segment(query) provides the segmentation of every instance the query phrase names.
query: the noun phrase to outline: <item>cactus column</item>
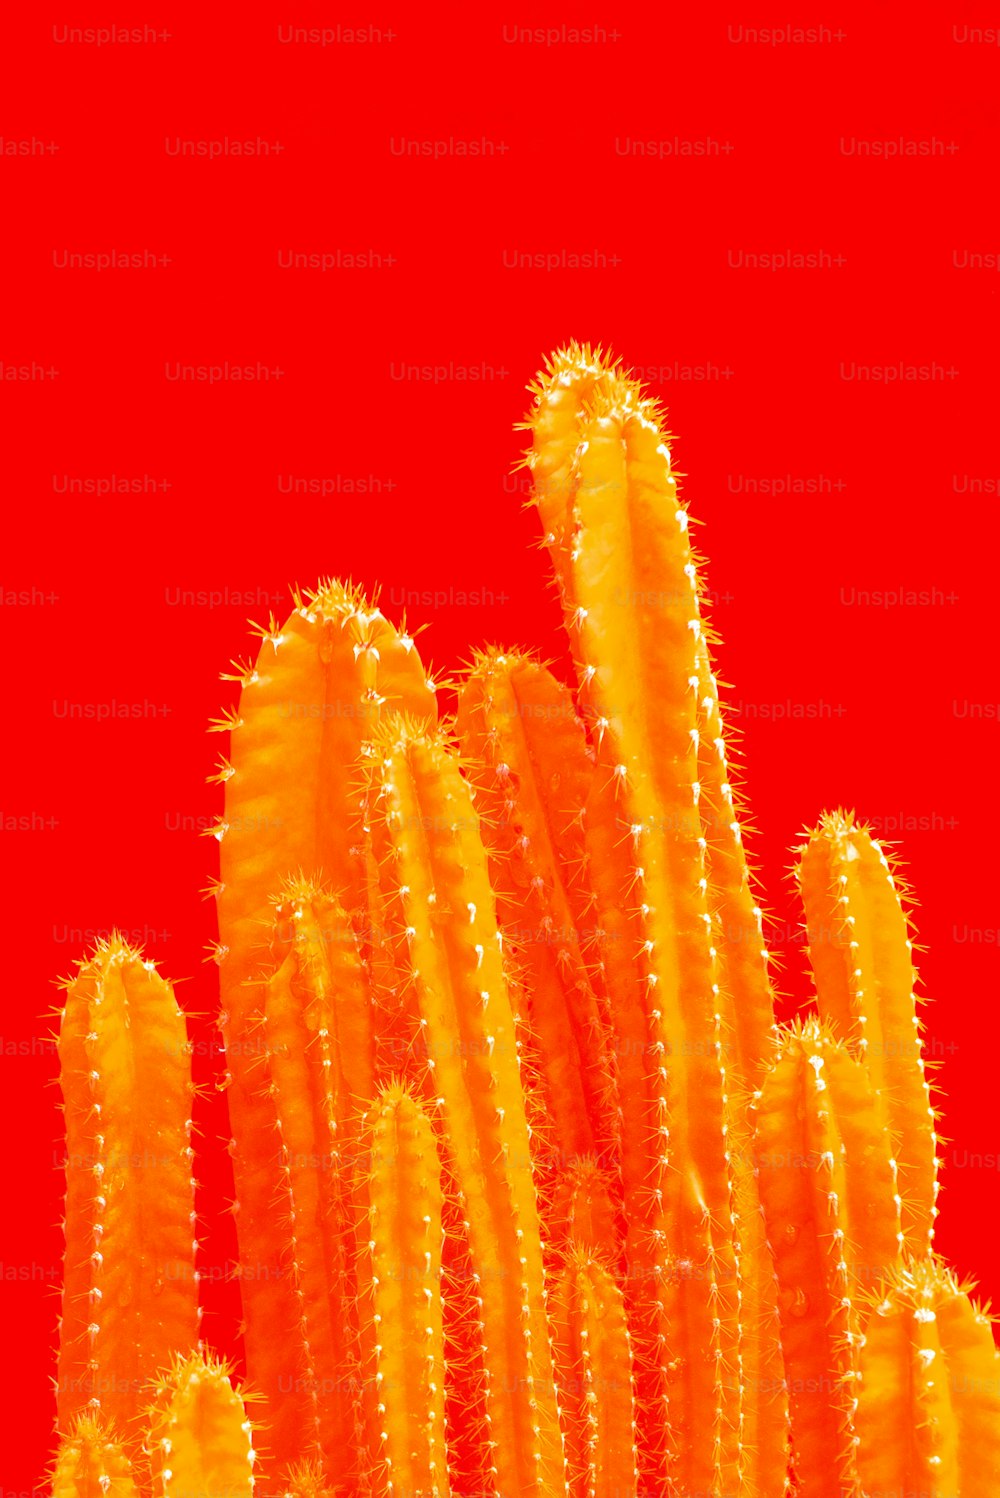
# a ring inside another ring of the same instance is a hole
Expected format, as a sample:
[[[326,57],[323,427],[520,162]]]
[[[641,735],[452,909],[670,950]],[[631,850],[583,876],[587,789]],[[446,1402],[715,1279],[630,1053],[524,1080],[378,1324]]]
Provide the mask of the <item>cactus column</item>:
[[[919,1257],[932,1248],[938,1189],[934,1108],[923,1062],[909,926],[889,860],[877,842],[851,816],[837,812],[825,815],[802,849],[797,878],[805,909],[810,955],[820,1012],[866,1066],[896,1155],[906,1246]]]
[[[479,1303],[480,1326],[472,1331],[471,1359],[483,1360],[488,1428],[485,1471],[502,1498],[563,1493],[565,1476],[546,1315],[541,1239],[515,1025],[477,815],[457,759],[443,739],[397,717],[380,731],[372,766],[372,833],[386,904],[397,940],[397,960],[426,1059],[425,1086],[437,1107],[444,1159],[459,1195]]]
[[[398,631],[357,591],[334,581],[300,598],[287,623],[264,628],[257,663],[235,670],[242,687],[239,705],[214,725],[231,737],[217,777],[225,786],[225,812],[216,831],[221,841],[221,876],[217,887],[222,1020],[231,1083],[229,1093],[248,1374],[265,1399],[261,1414],[272,1448],[285,1463],[293,1461],[316,1416],[312,1397],[289,1398],[282,1386],[290,1377],[294,1387],[307,1384],[308,1357],[297,1336],[301,1310],[289,1269],[286,1223],[291,1208],[276,1164],[279,1145],[277,1114],[262,1071],[268,1041],[262,1025],[267,944],[274,897],[288,877],[302,870],[324,877],[357,927],[367,960],[373,960],[364,837],[365,809],[359,760],[385,707],[406,709],[425,722],[436,717],[435,697],[411,637]]]
[[[97,1412],[131,1438],[134,1418],[146,1403],[146,1385],[174,1352],[195,1347],[199,1324],[191,1122],[192,1086],[185,1020],[170,985],[139,951],[114,935],[100,943],[67,983],[58,1041],[66,1130],[65,1263],[57,1390],[60,1427],[66,1431],[71,1416],[80,1411]]]
[[[858,1297],[879,1280],[898,1258],[902,1239],[895,1172],[887,1140],[865,1070],[817,1020],[811,1020],[785,1033],[779,1055],[762,1086],[757,1115],[757,1150],[761,1195],[779,1282],[784,1359],[791,1390],[793,1462],[802,1498],[860,1498],[854,1425],[858,1371]]]
[[[367,1246],[362,1250],[359,1277],[360,1310],[366,1324],[377,1409],[374,1493],[378,1495],[406,1494],[413,1498],[447,1498],[450,1491],[445,1435],[445,1370],[442,1304],[442,1203],[441,1166],[430,1117],[405,1085],[397,1083],[385,1087],[367,1117]]]

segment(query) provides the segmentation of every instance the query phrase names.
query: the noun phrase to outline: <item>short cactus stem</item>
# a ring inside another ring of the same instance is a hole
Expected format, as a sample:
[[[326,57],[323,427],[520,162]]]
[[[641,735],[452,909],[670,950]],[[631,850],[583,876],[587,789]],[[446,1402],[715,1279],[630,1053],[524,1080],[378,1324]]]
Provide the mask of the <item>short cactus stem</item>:
[[[343,904],[361,938],[364,959],[376,966],[379,957],[369,902],[370,874],[364,851],[365,806],[358,763],[384,709],[401,708],[428,722],[436,716],[435,697],[411,636],[396,630],[360,591],[331,581],[312,593],[296,595],[294,611],[281,627],[274,620],[260,629],[261,647],[255,663],[238,664],[231,678],[242,686],[238,705],[212,726],[229,734],[229,748],[216,777],[225,787],[225,811],[215,831],[221,843],[220,877],[217,886],[222,1025],[230,1083],[229,1099],[248,1376],[263,1398],[261,1417],[278,1468],[299,1458],[303,1440],[312,1438],[300,1421],[312,1419],[308,1406],[284,1396],[284,1384],[308,1378],[302,1362],[289,1369],[287,1348],[274,1329],[296,1326],[300,1307],[294,1283],[285,1271],[290,1203],[275,1170],[276,1113],[273,1099],[260,1083],[267,1042],[261,1020],[272,897],[297,869],[321,873]]]
[[[618,1151],[616,1090],[611,1043],[601,1005],[590,979],[579,924],[592,897],[585,888],[585,809],[594,775],[593,760],[570,693],[542,664],[521,652],[492,649],[478,654],[460,691],[457,727],[480,813],[501,925],[512,946],[528,1001],[528,1019],[537,1047],[555,1177],[578,1160],[595,1156],[612,1167]]]
[[[545,1305],[543,1255],[516,1028],[478,818],[457,758],[443,739],[399,718],[381,731],[371,764],[372,836],[390,923],[396,938],[396,966],[406,979],[406,998],[417,1032],[416,1052],[426,1058],[422,1083],[435,1107],[444,1163],[457,1192],[476,1281],[479,1326],[469,1329],[469,1362],[484,1382],[488,1416],[479,1486],[506,1496],[563,1492],[565,1481]]]
[[[587,1249],[572,1249],[552,1291],[551,1304],[556,1364],[567,1445],[571,1498],[628,1498],[638,1492],[638,1463],[631,1349],[624,1301],[612,1269]]]
[[[280,1498],[335,1498],[334,1490],[327,1482],[320,1465],[309,1461],[295,1464],[289,1472],[281,1491]]]
[[[571,1166],[560,1178],[553,1201],[551,1215],[552,1236],[549,1246],[557,1253],[564,1253],[572,1243],[614,1261],[617,1269],[623,1267],[618,1263],[620,1236],[620,1182],[595,1160],[586,1158]]]
[[[1000,1356],[994,1344],[990,1317],[976,1306],[952,1272],[931,1257],[896,1270],[874,1295],[863,1323],[857,1389],[858,1468],[865,1493],[920,1494],[930,1498],[992,1498],[1000,1489]]]
[[[902,1240],[894,1164],[864,1067],[815,1019],[784,1031],[777,1059],[764,1080],[757,1107],[757,1152],[760,1192],[778,1279],[782,1345],[790,1398],[794,1468],[803,1498],[859,1498],[854,1419],[857,1405],[858,1347],[858,1301],[897,1261]]]
[[[442,1204],[441,1164],[430,1117],[406,1084],[394,1083],[382,1090],[367,1118],[367,1241],[359,1260],[359,1302],[377,1403],[372,1488],[375,1495],[409,1494],[414,1498],[446,1498],[450,1491],[445,1428],[445,1364],[442,1298]]]
[[[889,856],[852,814],[826,813],[801,850],[797,877],[805,911],[810,955],[820,1012],[856,1055],[864,1060],[896,1154],[906,1247],[919,1258],[932,1246],[938,1187],[935,1115],[923,1059],[910,925],[900,899],[900,881]]]
[[[98,1415],[128,1436],[145,1401],[147,1383],[175,1350],[195,1347],[199,1327],[196,1224],[191,1136],[192,1081],[186,1023],[170,985],[140,951],[114,935],[101,942],[67,982],[57,1045],[66,1129],[65,1262],[57,1389],[60,1428],[67,1431],[71,1417],[82,1410]]]
[[[294,1327],[303,1386],[284,1395],[302,1406],[302,1453],[322,1460],[332,1481],[342,1486],[358,1479],[363,1443],[359,1421],[357,1328],[355,1314],[355,1225],[349,1187],[358,1132],[355,1120],[373,1096],[373,1009],[367,975],[358,952],[356,935],[339,901],[315,882],[300,878],[289,882],[276,901],[271,951],[274,971],[265,983],[264,1011],[267,1039],[267,1084],[277,1121],[275,1172],[288,1204],[286,1260],[299,1310]]]
[[[89,1415],[80,1415],[70,1422],[67,1432],[61,1438],[51,1473],[51,1498],[139,1498],[130,1459],[122,1443],[99,1418]]]
[[[177,1360],[159,1377],[149,1415],[147,1448],[152,1474],[152,1491],[156,1498],[253,1498],[256,1455],[253,1444],[253,1427],[240,1391],[232,1384],[232,1365],[212,1355],[200,1352]]]

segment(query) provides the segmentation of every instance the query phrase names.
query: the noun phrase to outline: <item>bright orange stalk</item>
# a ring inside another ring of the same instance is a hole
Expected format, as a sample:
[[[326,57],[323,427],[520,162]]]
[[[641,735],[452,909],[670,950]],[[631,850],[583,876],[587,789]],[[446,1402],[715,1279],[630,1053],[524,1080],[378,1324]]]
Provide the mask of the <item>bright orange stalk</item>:
[[[442,1304],[442,1205],[441,1166],[430,1117],[405,1084],[395,1083],[383,1089],[368,1116],[366,1170],[368,1213],[365,1229],[370,1237],[360,1256],[359,1291],[377,1403],[374,1492],[387,1498],[400,1493],[416,1498],[447,1498],[450,1491],[445,1430],[445,1364]]]
[[[528,1001],[528,1019],[538,1048],[545,1103],[552,1123],[545,1158],[556,1182],[564,1169],[592,1156],[613,1167],[617,1151],[617,1103],[613,1057],[600,1000],[593,987],[584,954],[587,932],[581,925],[591,897],[583,885],[585,850],[583,820],[595,769],[571,695],[544,666],[521,652],[492,649],[479,654],[464,680],[459,697],[457,730],[481,817],[502,928],[511,939]]]
[[[229,1092],[248,1373],[263,1398],[261,1415],[277,1458],[286,1465],[294,1461],[315,1417],[312,1397],[289,1398],[283,1388],[288,1379],[303,1390],[308,1380],[304,1349],[286,1338],[299,1319],[299,1306],[287,1260],[289,1202],[276,1175],[277,1122],[274,1101],[263,1086],[266,1040],[261,1027],[264,991],[260,983],[275,892],[299,869],[326,880],[353,920],[367,960],[376,963],[380,918],[370,902],[371,879],[364,852],[365,809],[359,762],[385,708],[404,708],[426,722],[436,717],[435,698],[411,637],[396,630],[359,591],[331,581],[314,593],[302,595],[287,622],[264,629],[257,663],[235,670],[242,687],[238,708],[215,725],[230,734],[230,747],[217,776],[225,784],[225,811],[217,831],[221,841],[221,877],[217,888],[223,1032],[231,1081]]]
[[[191,1111],[193,1090],[185,1020],[170,985],[138,951],[116,935],[99,943],[67,983],[58,1042],[66,1131],[65,1263],[57,1390],[60,1426],[64,1431],[77,1411],[98,1412],[127,1438],[133,1437],[132,1422],[146,1403],[147,1384],[172,1354],[195,1346],[199,1324]]]
[[[396,941],[396,958],[417,1032],[416,1054],[426,1058],[421,1081],[435,1102],[445,1164],[454,1180],[471,1257],[479,1321],[467,1356],[484,1381],[488,1426],[480,1485],[491,1480],[503,1496],[563,1493],[565,1480],[545,1306],[542,1244],[532,1167],[529,1125],[520,1074],[519,1045],[477,814],[457,758],[443,738],[397,717],[380,732],[372,762],[372,834],[386,906]]]
[[[820,1011],[855,1054],[865,1061],[895,1152],[907,1245],[915,1255],[925,1255],[932,1246],[938,1187],[934,1106],[925,1073],[916,1003],[911,934],[890,860],[865,827],[841,811],[825,815],[801,850],[797,879],[805,909],[810,954]]]
[[[802,1498],[861,1498],[853,1430],[858,1370],[858,1298],[894,1265],[901,1248],[899,1203],[889,1146],[865,1070],[818,1020],[810,1020],[785,1032],[776,1062],[763,1081],[757,1114],[757,1152],[761,1195],[780,1288],[781,1337],[791,1394],[793,1462]]]

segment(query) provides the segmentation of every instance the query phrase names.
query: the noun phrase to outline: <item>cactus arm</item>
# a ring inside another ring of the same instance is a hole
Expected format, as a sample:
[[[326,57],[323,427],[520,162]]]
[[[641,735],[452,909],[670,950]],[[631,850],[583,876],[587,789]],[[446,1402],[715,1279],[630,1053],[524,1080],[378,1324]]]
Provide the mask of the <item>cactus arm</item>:
[[[143,1385],[175,1350],[195,1345],[199,1323],[191,1133],[192,1088],[186,1026],[171,986],[138,951],[116,937],[100,944],[68,982],[58,1045],[67,1137],[66,1271],[57,1384],[60,1424],[81,1409],[97,1410],[124,1431],[141,1407]]]
[[[888,857],[866,829],[841,812],[825,815],[800,852],[798,880],[805,909],[811,959],[820,1009],[855,1054],[863,1057],[895,1148],[907,1246],[917,1256],[926,1254],[932,1245],[938,1186],[935,1116],[922,1055],[909,924]]]
[[[89,1415],[81,1415],[73,1420],[60,1441],[51,1473],[51,1498],[138,1498],[138,1490],[133,1476],[132,1465],[124,1446],[104,1424]]]
[[[148,1442],[154,1498],[253,1498],[255,1454],[251,1426],[240,1392],[231,1384],[231,1366],[213,1356],[200,1353],[179,1359],[160,1377],[150,1413]]]
[[[897,1260],[901,1240],[899,1204],[889,1146],[864,1069],[819,1022],[809,1021],[786,1032],[776,1062],[763,1081],[757,1112],[757,1144],[761,1195],[779,1284],[784,1360],[790,1387],[794,1462],[803,1498],[838,1498],[859,1492],[853,1436],[858,1335],[858,1296]]]
[[[541,1239],[530,1157],[529,1132],[519,1071],[518,1044],[478,820],[458,762],[442,740],[398,721],[381,733],[373,761],[373,836],[385,895],[399,934],[398,965],[408,980],[427,1056],[428,1081],[448,1143],[445,1155],[460,1194],[477,1282],[490,1430],[490,1463],[500,1493],[563,1493],[565,1483],[545,1308]]]
[[[592,985],[577,928],[582,902],[573,898],[571,882],[579,879],[584,852],[582,818],[594,768],[570,694],[542,665],[522,653],[490,650],[479,655],[464,682],[459,699],[457,730],[475,788],[503,928],[511,931],[529,997],[529,1018],[539,1048],[549,1113],[553,1121],[556,1171],[595,1153],[609,1164],[615,1153],[616,1113],[613,1061],[597,994]]]
[[[1000,1357],[994,1345],[988,1317],[979,1312],[953,1274],[937,1261],[929,1258],[896,1270],[871,1298],[861,1343],[858,1418],[858,1464],[866,1491],[920,1492],[936,1498],[962,1493],[963,1498],[982,1498],[997,1491],[1000,1474]]]
[[[556,1362],[562,1395],[572,1498],[625,1498],[637,1492],[638,1474],[630,1340],[623,1297],[610,1268],[592,1255],[589,1249],[572,1249],[552,1293],[552,1313]]]
[[[396,1083],[383,1090],[368,1116],[368,1246],[362,1253],[358,1287],[362,1305],[369,1313],[379,1417],[376,1494],[407,1493],[416,1498],[446,1498],[450,1490],[445,1435],[444,1342],[442,1307],[442,1204],[441,1167],[430,1117],[405,1085]]]
[[[263,1084],[266,1040],[261,1026],[263,991],[258,980],[272,918],[271,897],[299,868],[321,874],[339,895],[361,935],[371,928],[363,834],[365,811],[357,763],[384,707],[402,707],[429,721],[436,714],[434,696],[411,638],[399,632],[357,590],[331,582],[303,597],[285,624],[265,629],[257,662],[240,676],[242,687],[238,709],[219,723],[230,731],[230,748],[221,773],[225,788],[225,811],[219,827],[221,867],[217,891],[223,1034],[226,1042],[236,1201],[248,1375],[264,1397],[262,1416],[277,1461],[286,1465],[297,1459],[305,1422],[313,1420],[311,1401],[283,1398],[281,1380],[308,1381],[301,1361],[290,1371],[284,1336],[298,1323],[299,1301],[285,1267],[289,1205],[284,1185],[276,1173],[277,1125],[274,1101]],[[368,943],[364,956],[377,960]]]
[[[371,999],[353,931],[340,902],[310,881],[291,881],[277,901],[272,942],[275,971],[265,984],[269,1088],[279,1127],[275,1176],[283,1182],[289,1209],[286,1255],[299,1312],[295,1329],[303,1373],[302,1402],[305,1406],[302,1454],[322,1457],[334,1482],[345,1484],[356,1476],[362,1445],[356,1414],[357,1363],[353,1273],[354,1237],[347,1182],[354,1110],[372,1096],[373,1037]]]

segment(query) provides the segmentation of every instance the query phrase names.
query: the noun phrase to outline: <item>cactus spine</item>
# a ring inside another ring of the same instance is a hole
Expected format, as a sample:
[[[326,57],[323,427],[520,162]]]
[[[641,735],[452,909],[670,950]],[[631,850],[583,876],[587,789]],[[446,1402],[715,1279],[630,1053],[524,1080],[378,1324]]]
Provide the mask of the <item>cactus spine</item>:
[[[338,895],[361,936],[366,960],[373,960],[364,835],[365,808],[359,784],[359,760],[385,707],[399,707],[429,722],[436,714],[434,695],[410,636],[396,631],[358,590],[331,581],[313,593],[296,596],[296,608],[280,629],[274,621],[260,631],[262,643],[255,665],[237,665],[233,678],[241,683],[240,705],[213,726],[230,734],[230,746],[216,777],[225,785],[225,811],[216,831],[221,843],[221,873],[215,891],[218,902],[222,1024],[231,1083],[229,1092],[248,1375],[264,1398],[261,1415],[277,1458],[286,1465],[297,1459],[303,1436],[314,1432],[311,1402],[282,1398],[282,1381],[289,1373],[285,1333],[300,1324],[300,1304],[287,1268],[289,1202],[276,1175],[277,1121],[274,1100],[260,1083],[267,1038],[261,1026],[263,992],[259,978],[272,916],[271,900],[287,878],[301,868],[324,878]],[[308,1382],[306,1349],[299,1342],[292,1382]]]
[[[271,952],[275,970],[265,983],[264,1012],[267,1032],[268,1090],[275,1110],[278,1133],[276,1171],[288,1201],[287,1257],[298,1307],[298,1336],[303,1356],[302,1402],[308,1407],[301,1452],[323,1458],[332,1480],[343,1485],[356,1476],[362,1443],[359,1431],[353,1221],[349,1182],[357,1136],[355,1114],[372,1098],[374,1058],[373,1004],[353,929],[340,903],[316,884],[302,878],[290,881],[276,903]]]
[[[626,1498],[637,1491],[638,1476],[631,1350],[624,1301],[611,1269],[584,1247],[572,1250],[552,1292],[555,1353],[567,1439],[567,1457],[572,1498]]]
[[[930,1257],[897,1270],[873,1299],[864,1327],[859,1361],[858,1462],[864,1492],[919,1493],[931,1498],[988,1498],[1000,1490],[1000,1356],[995,1347],[988,1316],[977,1308],[949,1269]]]
[[[66,982],[58,1045],[66,1130],[65,1264],[57,1389],[60,1426],[66,1431],[70,1417],[82,1410],[100,1415],[125,1433],[144,1402],[145,1385],[174,1351],[195,1346],[199,1323],[191,1133],[192,1082],[185,1021],[170,985],[140,951],[113,935],[78,964],[78,972]]]
[[[51,1473],[51,1498],[139,1498],[130,1460],[122,1444],[101,1421],[89,1415],[81,1415],[74,1418],[60,1442]]]
[[[785,1032],[776,1062],[764,1080],[757,1109],[757,1149],[761,1193],[779,1284],[783,1352],[791,1393],[793,1460],[802,1498],[860,1498],[854,1427],[858,1365],[858,1299],[898,1260],[902,1238],[894,1164],[865,1070],[818,1020],[810,1020]]]
[[[925,1255],[932,1246],[938,1186],[934,1111],[922,1054],[909,923],[899,897],[897,878],[883,849],[852,816],[837,812],[824,816],[801,850],[798,872],[820,1012],[867,1067],[896,1157],[907,1247],[917,1256]]]
[[[487,1473],[500,1495],[562,1493],[565,1482],[545,1306],[541,1240],[515,1026],[478,819],[457,759],[443,740],[399,718],[381,730],[372,761],[372,834],[389,918],[397,939],[397,968],[403,974],[426,1056],[428,1096],[436,1101],[446,1163],[455,1182],[474,1268],[480,1323],[470,1355],[482,1359],[487,1407]]]
[[[445,1432],[445,1367],[442,1304],[442,1204],[441,1165],[430,1118],[406,1084],[393,1083],[382,1090],[368,1117],[368,1245],[362,1253],[359,1286],[362,1314],[370,1317],[369,1334],[377,1402],[378,1444],[374,1490],[378,1495],[407,1494],[414,1498],[446,1498],[450,1491]]]
[[[231,1382],[231,1366],[213,1356],[200,1353],[177,1359],[160,1379],[150,1411],[149,1448],[155,1498],[252,1498],[254,1487],[253,1469],[256,1457],[252,1441],[252,1426],[240,1394]]]

